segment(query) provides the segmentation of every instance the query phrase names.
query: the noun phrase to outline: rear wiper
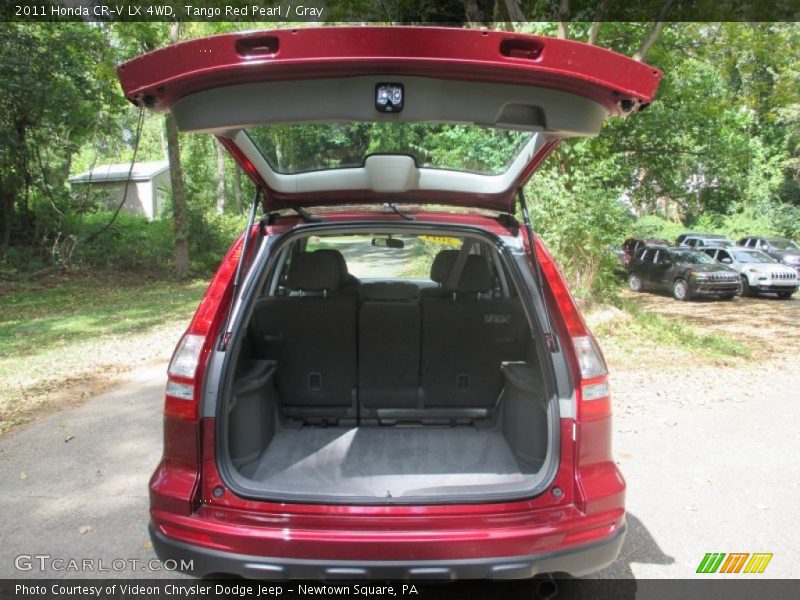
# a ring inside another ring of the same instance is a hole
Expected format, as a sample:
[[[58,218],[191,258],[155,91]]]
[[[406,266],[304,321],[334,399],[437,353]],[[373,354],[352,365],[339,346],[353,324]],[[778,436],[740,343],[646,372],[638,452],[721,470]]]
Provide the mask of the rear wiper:
[[[390,212],[394,213],[406,220],[411,221],[415,220],[413,217],[400,211],[393,203],[385,203],[385,206],[389,208]]]
[[[239,257],[232,287],[231,301],[228,310],[225,322],[224,333],[220,340],[219,351],[225,351],[229,343],[232,332],[231,329],[231,322],[234,308],[238,300],[239,290],[245,267],[244,264],[247,259],[250,238],[252,229],[254,225],[257,210],[261,191],[257,186],[256,189],[247,225],[244,234],[241,253]],[[259,232],[263,231],[263,228],[259,228]]]
[[[520,187],[518,190],[518,198],[523,218],[524,225],[529,242],[529,249],[534,268],[539,297],[545,317],[544,330],[544,337],[548,350],[552,353],[558,351],[558,348],[555,335],[553,333],[553,326],[544,294],[542,274],[535,243],[535,238],[531,224],[529,212],[526,203],[523,191]]]

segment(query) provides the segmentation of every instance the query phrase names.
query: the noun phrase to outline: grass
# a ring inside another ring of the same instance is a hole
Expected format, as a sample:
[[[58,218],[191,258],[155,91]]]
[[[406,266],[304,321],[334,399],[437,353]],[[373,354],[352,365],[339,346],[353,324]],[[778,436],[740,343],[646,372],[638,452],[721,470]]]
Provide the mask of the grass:
[[[134,275],[72,276],[65,279],[31,285],[7,287],[0,291],[0,431],[25,420],[56,395],[102,376],[128,369],[149,360],[166,357],[193,313],[207,285],[204,281],[178,282],[145,280]]]
[[[628,351],[641,350],[643,346],[665,346],[677,349],[693,351],[710,358],[751,358],[752,354],[749,348],[738,341],[719,333],[701,334],[690,324],[682,320],[656,314],[645,309],[630,299],[620,298],[617,303],[619,308],[627,318],[607,320],[596,325],[593,330],[599,337],[613,340],[615,344]]]

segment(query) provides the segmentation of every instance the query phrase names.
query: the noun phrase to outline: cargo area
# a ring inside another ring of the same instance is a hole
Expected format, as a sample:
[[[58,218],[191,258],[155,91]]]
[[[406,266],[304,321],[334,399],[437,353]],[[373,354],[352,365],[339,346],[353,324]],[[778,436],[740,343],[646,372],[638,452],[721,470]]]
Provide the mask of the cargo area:
[[[223,435],[227,472],[241,492],[252,497],[279,500],[362,503],[483,501],[523,496],[541,484],[551,453],[553,408],[546,390],[528,318],[507,272],[494,249],[486,244],[457,241],[456,247],[427,249],[432,259],[423,267],[428,277],[400,279],[359,278],[350,273],[343,255],[335,248],[298,244],[281,257],[254,303],[225,408]]]

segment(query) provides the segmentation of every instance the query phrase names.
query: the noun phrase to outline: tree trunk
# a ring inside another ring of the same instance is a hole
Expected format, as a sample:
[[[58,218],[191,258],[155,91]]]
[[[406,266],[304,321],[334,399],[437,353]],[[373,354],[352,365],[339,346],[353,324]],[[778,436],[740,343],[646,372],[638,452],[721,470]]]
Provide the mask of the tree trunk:
[[[170,174],[172,190],[172,209],[173,225],[175,233],[175,266],[176,274],[180,279],[188,275],[189,265],[189,259],[188,240],[186,224],[186,199],[181,162],[178,129],[173,116],[170,112],[166,117],[166,130],[168,154],[170,165]]]
[[[217,166],[217,178],[216,201],[216,214],[224,214],[226,189],[225,180],[225,151],[222,145],[218,140],[214,140],[216,150]]]
[[[643,41],[639,48],[632,57],[636,61],[643,61],[651,47],[658,39],[664,27],[666,21],[669,17],[674,7],[676,0],[667,0],[658,18],[658,20]]]
[[[561,0],[559,10],[559,20],[558,24],[557,37],[563,39],[567,38],[568,32],[569,6],[569,0]]]
[[[179,278],[183,278],[188,274],[189,266],[189,253],[186,220],[186,198],[180,153],[179,134],[176,122],[172,114],[168,113],[165,120],[168,156],[170,164],[170,173],[172,192],[173,225],[175,232],[175,266],[176,274]],[[174,22],[170,24],[169,35],[170,43],[178,43],[180,34],[180,23]]]
[[[241,170],[238,165],[234,165],[233,175],[234,195],[234,199],[237,213],[242,213],[242,189]]]
[[[599,34],[600,28],[603,23],[613,1],[614,0],[603,0],[598,8],[595,16],[595,20],[590,27],[588,39],[588,43],[592,45],[596,44]]]
[[[519,22],[526,21],[526,18],[519,5],[517,0],[499,0],[498,5],[498,10],[503,22],[499,24],[503,29],[514,32],[514,22]]]
[[[12,193],[0,188],[0,196],[2,196],[3,206],[3,221],[2,244],[0,248],[0,256],[5,256],[7,250],[9,249],[11,240],[11,228],[14,215],[14,207],[15,201],[13,193]]]

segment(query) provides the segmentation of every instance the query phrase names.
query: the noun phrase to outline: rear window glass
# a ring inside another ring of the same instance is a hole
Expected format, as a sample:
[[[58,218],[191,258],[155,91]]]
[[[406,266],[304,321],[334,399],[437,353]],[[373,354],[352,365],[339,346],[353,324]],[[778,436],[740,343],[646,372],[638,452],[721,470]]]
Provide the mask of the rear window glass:
[[[344,257],[350,274],[362,280],[395,280],[399,279],[420,280],[427,280],[430,276],[432,262],[438,251],[452,249],[458,250],[464,242],[462,238],[438,236],[417,236],[395,235],[390,237],[394,242],[387,242],[390,236],[383,234],[366,236],[362,235],[311,237],[307,240],[306,251],[312,252],[321,249],[334,249],[340,251]],[[472,252],[477,251],[478,245],[474,245]],[[402,244],[402,248],[392,246]]]
[[[289,174],[330,169],[362,167],[368,155],[390,153],[412,156],[418,167],[462,171],[485,175],[500,174],[505,172],[532,136],[529,132],[512,131],[470,124],[345,122],[341,123],[309,123],[259,126],[246,130],[249,136],[274,171]]]

